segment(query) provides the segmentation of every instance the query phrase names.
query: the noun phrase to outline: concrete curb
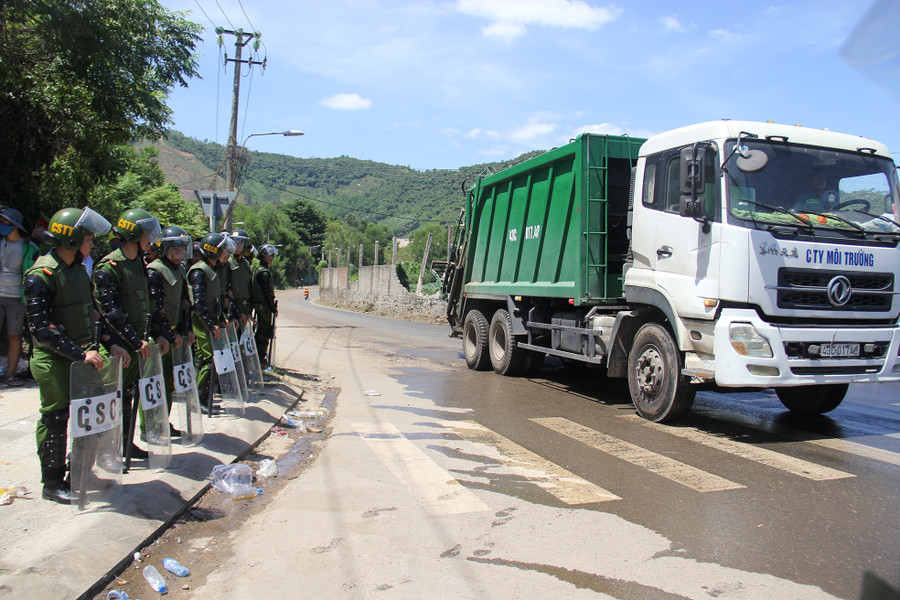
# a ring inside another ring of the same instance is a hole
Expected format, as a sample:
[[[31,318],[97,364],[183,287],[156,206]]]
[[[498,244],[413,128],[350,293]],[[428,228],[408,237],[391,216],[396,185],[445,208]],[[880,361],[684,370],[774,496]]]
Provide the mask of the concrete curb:
[[[245,455],[267,436],[274,423],[301,398],[302,392],[287,379],[267,385],[265,393],[253,395],[243,418],[204,417],[205,436],[199,445],[186,448],[174,442],[171,466],[164,472],[152,471],[141,460],[133,464],[111,504],[93,511],[77,514],[74,509],[40,499],[40,474],[35,445],[35,425],[38,419],[39,398],[37,385],[33,382],[21,388],[3,390],[0,399],[3,415],[0,425],[0,441],[4,448],[0,466],[0,485],[26,486],[31,492],[28,498],[17,498],[10,505],[0,506],[6,525],[0,545],[0,595],[52,599],[90,598],[92,593],[108,584],[116,572],[131,562],[133,553],[152,542],[209,487],[207,478],[214,465],[231,463]]]

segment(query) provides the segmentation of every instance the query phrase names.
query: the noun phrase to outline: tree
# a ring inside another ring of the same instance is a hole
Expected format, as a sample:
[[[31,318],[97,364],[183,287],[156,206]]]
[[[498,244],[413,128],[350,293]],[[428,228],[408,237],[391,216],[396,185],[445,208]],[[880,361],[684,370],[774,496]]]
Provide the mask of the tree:
[[[53,208],[43,199],[50,198],[54,204],[79,205],[86,202],[96,182],[107,183],[121,174],[115,149],[130,140],[144,138],[157,139],[171,122],[171,110],[164,103],[173,85],[187,86],[187,79],[197,75],[197,63],[192,53],[199,38],[200,26],[163,7],[157,0],[6,0],[0,4],[0,123],[0,195],[21,208],[28,219]]]
[[[281,209],[286,213],[301,244],[308,246],[315,245],[321,245],[325,238],[326,224],[325,217],[320,209],[304,199],[299,198],[281,205]]]

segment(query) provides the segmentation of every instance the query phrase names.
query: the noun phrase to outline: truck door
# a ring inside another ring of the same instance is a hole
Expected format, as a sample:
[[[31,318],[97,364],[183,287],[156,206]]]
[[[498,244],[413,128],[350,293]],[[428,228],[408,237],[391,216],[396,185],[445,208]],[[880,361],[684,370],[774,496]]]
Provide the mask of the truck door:
[[[708,227],[692,217],[680,216],[679,211],[682,196],[681,179],[680,148],[663,153],[655,161],[658,166],[657,197],[655,204],[655,247],[649,257],[654,269],[657,284],[674,304],[678,314],[687,318],[711,318],[711,308],[704,305],[704,299],[719,299],[720,240],[722,235],[718,169],[715,148],[711,146],[705,153],[703,196]]]

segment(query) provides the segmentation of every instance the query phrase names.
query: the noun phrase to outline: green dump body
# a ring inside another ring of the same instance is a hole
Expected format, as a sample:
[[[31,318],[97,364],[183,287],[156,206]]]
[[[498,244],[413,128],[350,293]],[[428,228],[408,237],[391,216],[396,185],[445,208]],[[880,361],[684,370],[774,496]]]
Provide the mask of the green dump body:
[[[462,294],[466,296],[485,294],[561,299],[575,306],[621,302],[623,266],[628,249],[628,210],[632,168],[636,163],[639,149],[645,139],[583,133],[573,142],[498,173],[481,179],[467,196]]]

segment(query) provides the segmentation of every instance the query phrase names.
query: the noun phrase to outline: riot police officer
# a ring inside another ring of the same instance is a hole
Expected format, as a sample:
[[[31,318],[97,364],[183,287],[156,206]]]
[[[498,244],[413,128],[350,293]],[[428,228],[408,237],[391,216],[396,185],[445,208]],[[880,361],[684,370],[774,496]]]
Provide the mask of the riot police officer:
[[[273,336],[275,319],[278,313],[271,272],[269,268],[278,252],[277,248],[271,244],[265,244],[258,250],[259,264],[253,274],[252,300],[257,322],[257,327],[255,339],[262,363],[268,366],[273,358],[269,356],[269,343]]]
[[[235,253],[228,259],[229,275],[229,287],[231,294],[231,299],[236,308],[231,314],[237,318],[248,317],[251,309],[250,305],[252,278],[252,271],[250,263],[245,256],[247,251],[253,247],[250,243],[249,235],[245,230],[237,229],[231,233],[231,238],[235,245]]]
[[[149,292],[155,303],[164,305],[164,319],[160,318],[158,322],[161,327],[158,333],[177,348],[183,343],[193,344],[194,336],[191,321],[191,304],[187,282],[187,271],[183,263],[192,249],[192,240],[185,230],[175,225],[170,225],[162,230],[158,246],[158,257],[148,265]],[[167,352],[162,358],[167,399],[170,409],[174,388],[172,354]],[[170,425],[170,433],[172,437],[180,437],[181,433]]]
[[[30,369],[39,386],[41,419],[37,423],[36,438],[43,485],[42,498],[61,503],[68,503],[75,499],[66,477],[66,457],[70,394],[70,365],[74,362],[86,362],[100,369],[104,363],[104,358],[92,343],[92,328],[98,320],[94,310],[90,277],[81,262],[92,251],[94,235],[103,235],[111,229],[109,222],[90,208],[65,208],[53,214],[43,240],[53,247],[49,253],[38,258],[24,276],[24,289],[27,319],[34,345]],[[109,353],[127,358],[127,352],[107,338],[103,340]]]
[[[223,332],[220,326],[220,318],[222,298],[222,279],[216,267],[223,256],[227,256],[227,249],[233,244],[227,235],[211,231],[200,240],[200,250],[203,257],[188,270],[188,280],[192,314],[192,323],[196,347],[196,359],[199,365],[197,381],[201,402],[205,404],[208,416],[214,413],[210,391],[213,351],[211,336],[218,340]]]
[[[148,359],[151,353],[150,343],[145,339],[148,334],[146,318],[151,315],[158,320],[163,309],[162,305],[151,306],[146,268],[142,257],[158,239],[161,232],[158,219],[144,209],[129,209],[120,216],[112,228],[121,245],[101,259],[94,268],[95,300],[99,309],[113,332],[122,340],[131,354],[129,364],[123,368],[123,419],[125,456],[133,458],[147,458],[147,452],[136,447],[129,433],[133,431],[131,408],[139,375],[139,358]],[[168,342],[162,337],[157,337],[164,354],[168,348]]]

